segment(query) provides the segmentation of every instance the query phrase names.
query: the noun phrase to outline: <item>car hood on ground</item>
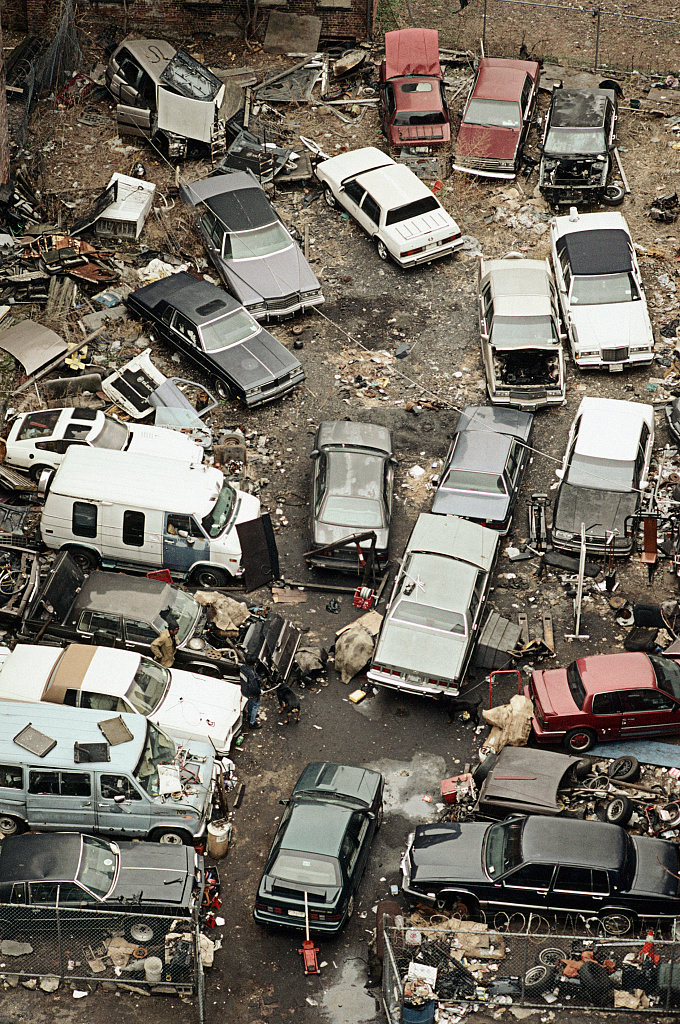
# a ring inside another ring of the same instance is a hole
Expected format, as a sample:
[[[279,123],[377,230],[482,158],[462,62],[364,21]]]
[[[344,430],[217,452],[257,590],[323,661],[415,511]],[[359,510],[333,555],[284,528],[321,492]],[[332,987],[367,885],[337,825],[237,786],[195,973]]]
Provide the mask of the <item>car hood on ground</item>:
[[[568,770],[579,762],[579,758],[545,750],[510,747],[504,747],[481,787],[476,809],[479,813],[501,818],[520,809],[524,813],[555,815],[562,809],[557,801],[558,791]]]
[[[118,845],[120,850],[120,871],[118,881],[107,903],[114,903],[118,900],[135,898],[134,902],[140,904],[168,904],[179,907],[188,906],[194,881],[194,847],[169,845],[162,847],[162,856],[159,855],[159,848],[156,844],[123,842]]]
[[[246,305],[251,305],[260,297],[266,301],[284,298],[292,294],[316,291],[320,287],[319,283],[298,247],[293,242],[292,247],[265,257],[234,261],[217,258],[230,287],[238,298]]]
[[[430,882],[434,883],[449,882],[454,883],[489,881],[482,867],[482,850],[484,838],[490,825],[481,823],[423,825],[416,828],[415,837],[410,853],[411,882],[423,886]]]
[[[228,750],[236,727],[240,720],[245,701],[238,685],[228,683],[221,679],[184,671],[173,668],[171,682],[162,702],[149,718],[162,729],[175,735],[188,738],[194,737],[211,740],[219,751]]]
[[[380,635],[373,660],[380,664],[399,668],[406,672],[413,672],[419,675],[450,680],[459,680],[468,647],[468,637],[449,633],[440,633],[427,629],[387,620]]]
[[[555,505],[553,520],[553,530],[566,532],[580,539],[582,522],[586,524],[586,542],[596,540],[601,541],[614,530],[618,531],[615,541],[615,546],[621,546],[626,542],[625,535],[626,519],[635,513],[638,505],[638,494],[634,492],[613,492],[592,488],[576,487],[563,482],[560,487]]]
[[[646,306],[644,300],[621,303],[612,303],[604,305],[570,305],[570,314],[577,333],[578,346],[589,350],[594,347],[603,348],[615,348],[648,342],[652,345],[652,333]]]
[[[301,369],[301,362],[268,332],[264,330],[239,344],[219,352],[208,353],[209,358],[220,367],[246,390],[278,379],[288,373],[296,372]]]
[[[630,889],[638,895],[664,896],[678,899],[678,847],[667,841],[654,838],[630,835],[635,850],[636,858],[636,872]]]
[[[474,125],[461,124],[458,132],[455,150],[455,160],[467,157],[473,157],[489,159],[510,160],[515,156],[519,140],[520,133],[515,129]]]
[[[493,523],[503,523],[508,513],[510,499],[508,495],[480,494],[445,489],[445,487],[439,487],[434,497],[432,508],[433,513],[456,515],[475,520],[484,524]]]

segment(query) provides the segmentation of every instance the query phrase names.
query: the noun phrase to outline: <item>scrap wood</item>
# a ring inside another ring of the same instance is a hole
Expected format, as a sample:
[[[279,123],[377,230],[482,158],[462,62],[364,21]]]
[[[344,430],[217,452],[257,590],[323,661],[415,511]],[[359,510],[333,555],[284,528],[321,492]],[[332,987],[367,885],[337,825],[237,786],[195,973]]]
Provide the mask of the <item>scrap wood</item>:
[[[275,603],[295,604],[302,603],[306,603],[308,594],[306,592],[286,587],[279,587],[273,586],[272,591],[273,599]]]

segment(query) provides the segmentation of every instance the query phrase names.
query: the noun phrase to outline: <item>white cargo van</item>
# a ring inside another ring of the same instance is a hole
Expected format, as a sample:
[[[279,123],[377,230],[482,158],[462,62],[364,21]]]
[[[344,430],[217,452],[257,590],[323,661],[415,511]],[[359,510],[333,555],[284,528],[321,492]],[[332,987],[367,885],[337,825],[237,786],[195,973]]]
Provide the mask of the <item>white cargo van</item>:
[[[78,447],[69,449],[50,482],[41,519],[41,533],[44,544],[51,549],[67,549],[82,568],[123,568],[141,571],[166,568],[178,578],[187,578],[200,587],[224,586],[241,573],[241,547],[235,526],[259,518],[260,499],[234,488],[218,469],[115,451],[104,451]]]

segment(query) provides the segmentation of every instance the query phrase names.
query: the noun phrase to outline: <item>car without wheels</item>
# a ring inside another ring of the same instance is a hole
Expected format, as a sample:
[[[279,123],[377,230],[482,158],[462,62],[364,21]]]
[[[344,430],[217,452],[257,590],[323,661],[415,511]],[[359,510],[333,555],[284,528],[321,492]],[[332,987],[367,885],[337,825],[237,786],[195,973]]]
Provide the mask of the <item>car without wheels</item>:
[[[380,67],[380,110],[383,128],[391,150],[431,155],[450,143],[451,133],[449,113],[439,59],[438,31],[432,29],[410,28],[385,33],[385,58]]]

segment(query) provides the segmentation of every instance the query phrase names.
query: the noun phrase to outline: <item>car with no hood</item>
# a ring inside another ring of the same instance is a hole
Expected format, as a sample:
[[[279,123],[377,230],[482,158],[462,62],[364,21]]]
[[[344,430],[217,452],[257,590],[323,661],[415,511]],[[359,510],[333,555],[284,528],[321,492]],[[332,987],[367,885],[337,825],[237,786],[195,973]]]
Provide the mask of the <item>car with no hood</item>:
[[[370,769],[328,762],[313,762],[306,766],[296,784],[289,800],[282,801],[286,806],[269,852],[258,888],[253,916],[258,923],[304,929],[307,905],[310,931],[331,934],[339,932],[353,913],[356,893],[367,862],[371,844],[382,820],[384,779],[381,773]]]
[[[305,375],[299,359],[258,323],[242,304],[224,291],[206,281],[199,281],[184,271],[148,284],[129,294],[125,301],[128,308],[144,320],[151,323],[161,337],[195,362],[216,381],[216,388],[223,398],[233,396],[249,408],[257,407],[286,394],[303,381]]]
[[[523,471],[529,456],[528,443],[533,422],[533,414],[519,410],[482,406],[468,406],[463,409],[457,421],[450,447],[444,462],[432,507],[433,513],[460,516],[495,530],[504,535],[509,532]]]
[[[449,144],[451,137],[450,119],[439,59],[438,31],[433,29],[409,28],[385,33],[385,56],[380,69],[380,109],[383,127],[390,147],[396,151],[405,151],[417,154],[432,154]]]
[[[475,79],[465,105],[457,137],[454,155],[454,169],[479,176],[509,180],[514,179],[521,165],[522,152],[531,123],[536,103],[540,66],[538,62],[499,58],[483,57],[479,62]]]
[[[198,229],[210,258],[228,291],[259,321],[291,316],[321,304],[324,300],[320,285],[299,247],[268,200],[264,190],[253,173],[248,170],[219,175],[180,186],[180,194],[184,202],[196,208]]]
[[[343,207],[376,243],[378,256],[384,260],[392,259],[405,269],[451,254],[463,245],[460,228],[429,188],[408,168],[374,147],[365,147],[317,163],[315,174],[322,185],[325,200],[330,208]]]

